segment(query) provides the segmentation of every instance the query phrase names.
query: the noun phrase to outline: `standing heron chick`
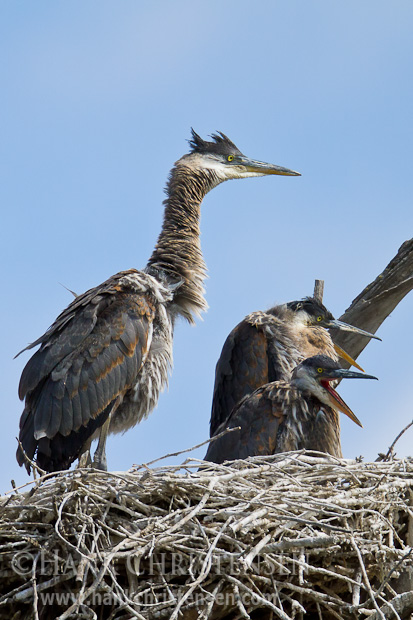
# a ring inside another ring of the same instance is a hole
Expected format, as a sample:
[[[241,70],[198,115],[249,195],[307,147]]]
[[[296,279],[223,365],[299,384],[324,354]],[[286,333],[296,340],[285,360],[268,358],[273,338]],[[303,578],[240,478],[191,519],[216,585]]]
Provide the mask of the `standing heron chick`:
[[[327,329],[332,328],[354,332],[366,337],[380,339],[374,335],[335,319],[329,310],[319,301],[312,297],[307,297],[302,300],[276,306],[266,311],[259,311],[251,313],[233,329],[225,341],[216,369],[210,427],[211,437],[215,434],[218,427],[228,419],[234,407],[246,396],[262,385],[275,381],[289,381],[294,368],[302,360],[318,354],[324,354],[336,360],[341,357],[351,364],[363,370],[350,356],[333,342]]]
[[[290,382],[278,381],[262,386],[246,397],[235,407],[227,421],[216,429],[217,435],[227,428],[232,429],[240,428],[224,435],[210,443],[205,460],[218,463],[260,455],[270,455],[282,452],[304,449],[325,452],[342,459],[340,435],[339,411],[343,412],[358,425],[362,426],[359,420],[331,385],[331,381],[354,378],[363,379],[378,379],[373,376],[341,368],[337,362],[325,355],[317,355],[303,361],[294,369]]]
[[[214,134],[211,142],[205,141],[192,130],[190,152],[177,161],[171,171],[166,190],[163,226],[151,258],[142,272],[132,269],[118,273],[96,287],[77,297],[58,317],[46,333],[26,348],[40,347],[25,366],[20,380],[19,397],[26,402],[21,418],[17,462],[30,472],[30,460],[35,459],[40,468],[49,472],[68,468],[82,453],[88,451],[92,440],[100,437],[93,463],[97,468],[106,469],[105,445],[107,434],[123,432],[134,426],[150,413],[167,383],[169,370],[172,365],[172,339],[176,317],[183,317],[192,323],[195,316],[207,308],[203,286],[206,270],[200,246],[200,205],[207,192],[225,180],[267,175],[298,176],[297,172],[271,164],[249,159],[222,133]]]

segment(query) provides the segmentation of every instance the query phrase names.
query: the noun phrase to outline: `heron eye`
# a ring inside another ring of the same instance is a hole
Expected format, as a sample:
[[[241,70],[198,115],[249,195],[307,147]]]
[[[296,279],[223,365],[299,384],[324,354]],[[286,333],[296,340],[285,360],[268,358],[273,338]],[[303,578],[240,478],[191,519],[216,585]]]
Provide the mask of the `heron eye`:
[[[229,155],[227,158],[227,161],[231,162],[232,160],[233,162],[234,157],[233,155]]]
[[[323,319],[323,315],[322,317],[321,315],[317,317],[317,322],[321,322]]]
[[[323,374],[323,368],[319,367],[318,369],[317,367],[317,372],[321,374],[322,372]]]

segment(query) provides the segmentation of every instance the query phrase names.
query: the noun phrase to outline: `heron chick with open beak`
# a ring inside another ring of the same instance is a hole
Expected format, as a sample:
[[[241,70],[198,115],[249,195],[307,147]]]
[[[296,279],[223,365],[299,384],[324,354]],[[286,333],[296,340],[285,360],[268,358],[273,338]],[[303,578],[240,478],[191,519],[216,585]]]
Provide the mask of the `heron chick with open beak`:
[[[216,429],[216,436],[227,428],[235,429],[210,443],[205,460],[219,463],[261,455],[271,455],[277,453],[303,449],[324,452],[339,458],[343,457],[341,449],[339,411],[343,412],[358,425],[362,426],[361,422],[332,386],[331,382],[340,379],[378,379],[371,375],[340,368],[338,362],[325,355],[316,355],[301,362],[294,370],[290,381],[276,381],[262,386],[246,397],[234,408],[228,420]]]

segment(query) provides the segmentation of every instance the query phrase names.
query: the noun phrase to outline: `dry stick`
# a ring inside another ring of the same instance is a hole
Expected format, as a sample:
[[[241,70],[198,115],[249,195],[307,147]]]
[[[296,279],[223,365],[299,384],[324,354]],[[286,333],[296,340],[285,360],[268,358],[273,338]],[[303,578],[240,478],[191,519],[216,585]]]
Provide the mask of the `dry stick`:
[[[266,607],[268,607],[282,620],[291,620],[290,616],[289,616],[264,597],[260,595],[255,591],[251,589],[243,583],[231,575],[226,575],[226,579],[232,583],[238,585],[239,589],[246,592],[251,596],[251,600],[257,599],[262,604]]]
[[[403,618],[408,618],[407,614],[413,613],[413,591],[409,591],[398,595],[389,603],[385,604],[381,607],[380,611],[385,617],[390,618],[390,611],[395,611]],[[377,611],[374,614],[370,616],[369,620],[377,620],[381,617]]]
[[[352,605],[354,605],[354,607],[358,607],[360,604],[360,591],[361,581],[363,576],[361,570],[358,570],[355,576],[355,580],[357,583],[357,585],[353,587],[353,592],[351,600]]]
[[[389,460],[391,455],[392,455],[393,449],[395,445],[397,442],[408,429],[412,426],[413,426],[413,419],[397,436],[389,448],[388,451],[384,457],[385,458],[379,458],[375,460],[379,461],[380,460],[387,461]]]
[[[83,593],[82,597],[78,597],[78,600],[73,603],[63,614],[59,616],[57,620],[67,620],[73,612],[77,612],[79,607],[88,597],[91,594],[95,591],[98,586],[102,584],[103,578],[111,561],[116,554],[117,550],[122,547],[123,541],[114,547],[111,553],[108,554],[94,581],[88,589]],[[125,609],[131,613],[131,618],[136,618],[139,620],[145,620],[145,618],[135,610],[131,608],[129,604],[125,604],[121,601],[124,605]],[[111,592],[116,599],[120,597],[116,595],[114,591]]]
[[[240,594],[238,585],[234,584],[234,590],[235,600],[240,613],[240,617],[245,619],[250,620],[250,616],[246,610],[242,600],[242,598]]]
[[[322,602],[323,606],[327,608],[329,614],[333,615],[337,620],[343,620],[342,616],[336,611],[327,603]]]
[[[324,284],[324,280],[318,280],[316,279],[315,281],[313,297],[318,301],[321,303],[323,302]]]
[[[33,471],[34,474],[36,470],[42,476],[47,474],[47,472],[39,467],[39,466],[30,459],[24,450],[24,449],[19,439],[16,436],[16,439],[21,450],[24,458],[27,463],[32,467]]]
[[[20,490],[28,486],[36,485],[35,488],[40,487],[40,483],[52,478],[60,479],[67,474],[72,474],[76,472],[72,470],[63,470],[56,472],[56,471],[48,473],[44,472],[40,478],[31,480],[27,482],[4,493],[5,496],[9,494]],[[31,461],[30,462],[40,471],[44,470],[39,469],[37,465]],[[92,470],[95,471],[101,471],[99,470]]]
[[[329,536],[321,533],[318,537],[297,539],[293,540],[284,537],[279,543],[271,543],[265,546],[262,550],[266,553],[271,553],[279,551],[291,550],[293,548],[318,548],[329,547],[337,542],[337,537]]]
[[[172,457],[178,456],[195,450],[218,439],[228,433],[236,431],[241,429],[241,427],[236,427],[232,428],[228,428],[223,431],[217,435],[205,441],[190,448],[180,451],[168,454],[163,456],[137,467],[148,467],[162,460]]]
[[[389,572],[386,576],[377,590],[375,596],[378,597],[381,593],[383,590],[385,586],[390,580],[391,576],[403,563],[411,554],[413,551],[412,547],[397,563]]]
[[[354,300],[351,305],[340,318],[340,320],[370,332],[374,334],[384,321],[400,302],[413,288],[413,238],[402,244],[398,252],[381,274],[360,293]],[[336,330],[331,330],[333,341],[345,350],[352,357],[356,359],[364,349],[370,341],[365,337],[353,333]],[[349,367],[346,361],[342,364]]]
[[[45,582],[36,585],[37,592],[40,592],[49,588],[53,586],[58,586],[64,582],[72,578],[75,573],[71,571],[63,575],[55,576]],[[15,590],[9,593],[9,597],[10,595],[16,603],[23,602],[34,597],[34,587],[32,586],[25,589],[12,596]]]
[[[274,582],[281,588],[291,590],[291,592],[300,594],[311,597],[311,601],[314,602],[319,601],[319,602],[328,606],[331,614],[335,613],[332,605],[339,607],[343,607],[343,601],[333,597],[329,594],[323,593],[308,587],[304,587],[296,585],[294,583],[286,581],[284,583],[278,580]],[[344,603],[347,607],[349,606],[345,603]]]
[[[222,526],[216,536],[209,548],[205,558],[203,562],[202,568],[198,577],[191,585],[187,591],[178,602],[171,616],[170,615],[170,620],[175,620],[180,612],[180,610],[184,603],[191,595],[198,585],[202,583],[207,576],[210,570],[212,562],[211,556],[224,530],[227,528],[232,517],[230,517]]]
[[[38,598],[37,585],[36,572],[37,562],[40,555],[40,551],[34,559],[32,567],[32,580],[31,578],[33,585],[33,606],[34,618],[35,620],[39,620],[38,609]]]
[[[215,604],[215,600],[218,592],[221,587],[221,583],[218,583],[214,589],[211,593],[211,597],[209,602],[206,607],[201,613],[199,617],[199,620],[208,620],[208,619],[213,608]]]
[[[366,588],[369,594],[371,600],[379,615],[382,620],[386,620],[385,616],[381,611],[376,600],[368,578],[367,572],[359,549],[352,534],[350,540],[352,546],[356,553],[358,558],[361,571],[363,576],[363,580]]]
[[[35,482],[40,483],[47,479],[60,476],[67,473],[75,474],[82,470],[68,470],[57,472],[51,472],[49,473],[43,470],[27,456],[24,450],[23,453],[25,458],[30,465],[39,472],[42,477],[36,480],[32,480],[18,487],[14,487],[5,493],[3,495],[7,495],[31,485]],[[164,455],[145,464],[136,467],[148,467],[153,464],[171,457],[178,456],[190,452],[215,441],[228,433],[240,430],[240,427],[236,427],[232,428],[228,428],[211,438],[190,448],[180,451]],[[119,477],[113,472],[106,472],[89,468],[82,468],[88,473],[99,473],[113,477]],[[20,441],[16,438],[21,448],[23,449]]]
[[[57,535],[65,545],[69,546],[87,561],[89,557],[84,554],[74,545],[61,534],[59,530],[59,525],[62,521],[63,517],[62,516],[64,506],[68,502],[71,497],[75,495],[75,492],[71,492],[66,494],[58,509],[58,516],[54,528]]]

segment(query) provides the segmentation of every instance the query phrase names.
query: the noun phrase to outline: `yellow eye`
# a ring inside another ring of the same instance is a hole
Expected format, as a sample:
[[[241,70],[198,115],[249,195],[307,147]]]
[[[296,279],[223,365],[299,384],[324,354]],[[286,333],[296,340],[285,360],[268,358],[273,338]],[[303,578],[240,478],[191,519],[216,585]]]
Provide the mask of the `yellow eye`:
[[[322,372],[323,374],[323,368],[319,367],[318,369],[317,367],[317,372],[321,374]]]
[[[323,320],[323,316],[318,316],[317,318],[317,322],[321,322]]]
[[[231,162],[232,160],[233,162],[234,157],[233,155],[229,155],[227,158],[227,161]]]

